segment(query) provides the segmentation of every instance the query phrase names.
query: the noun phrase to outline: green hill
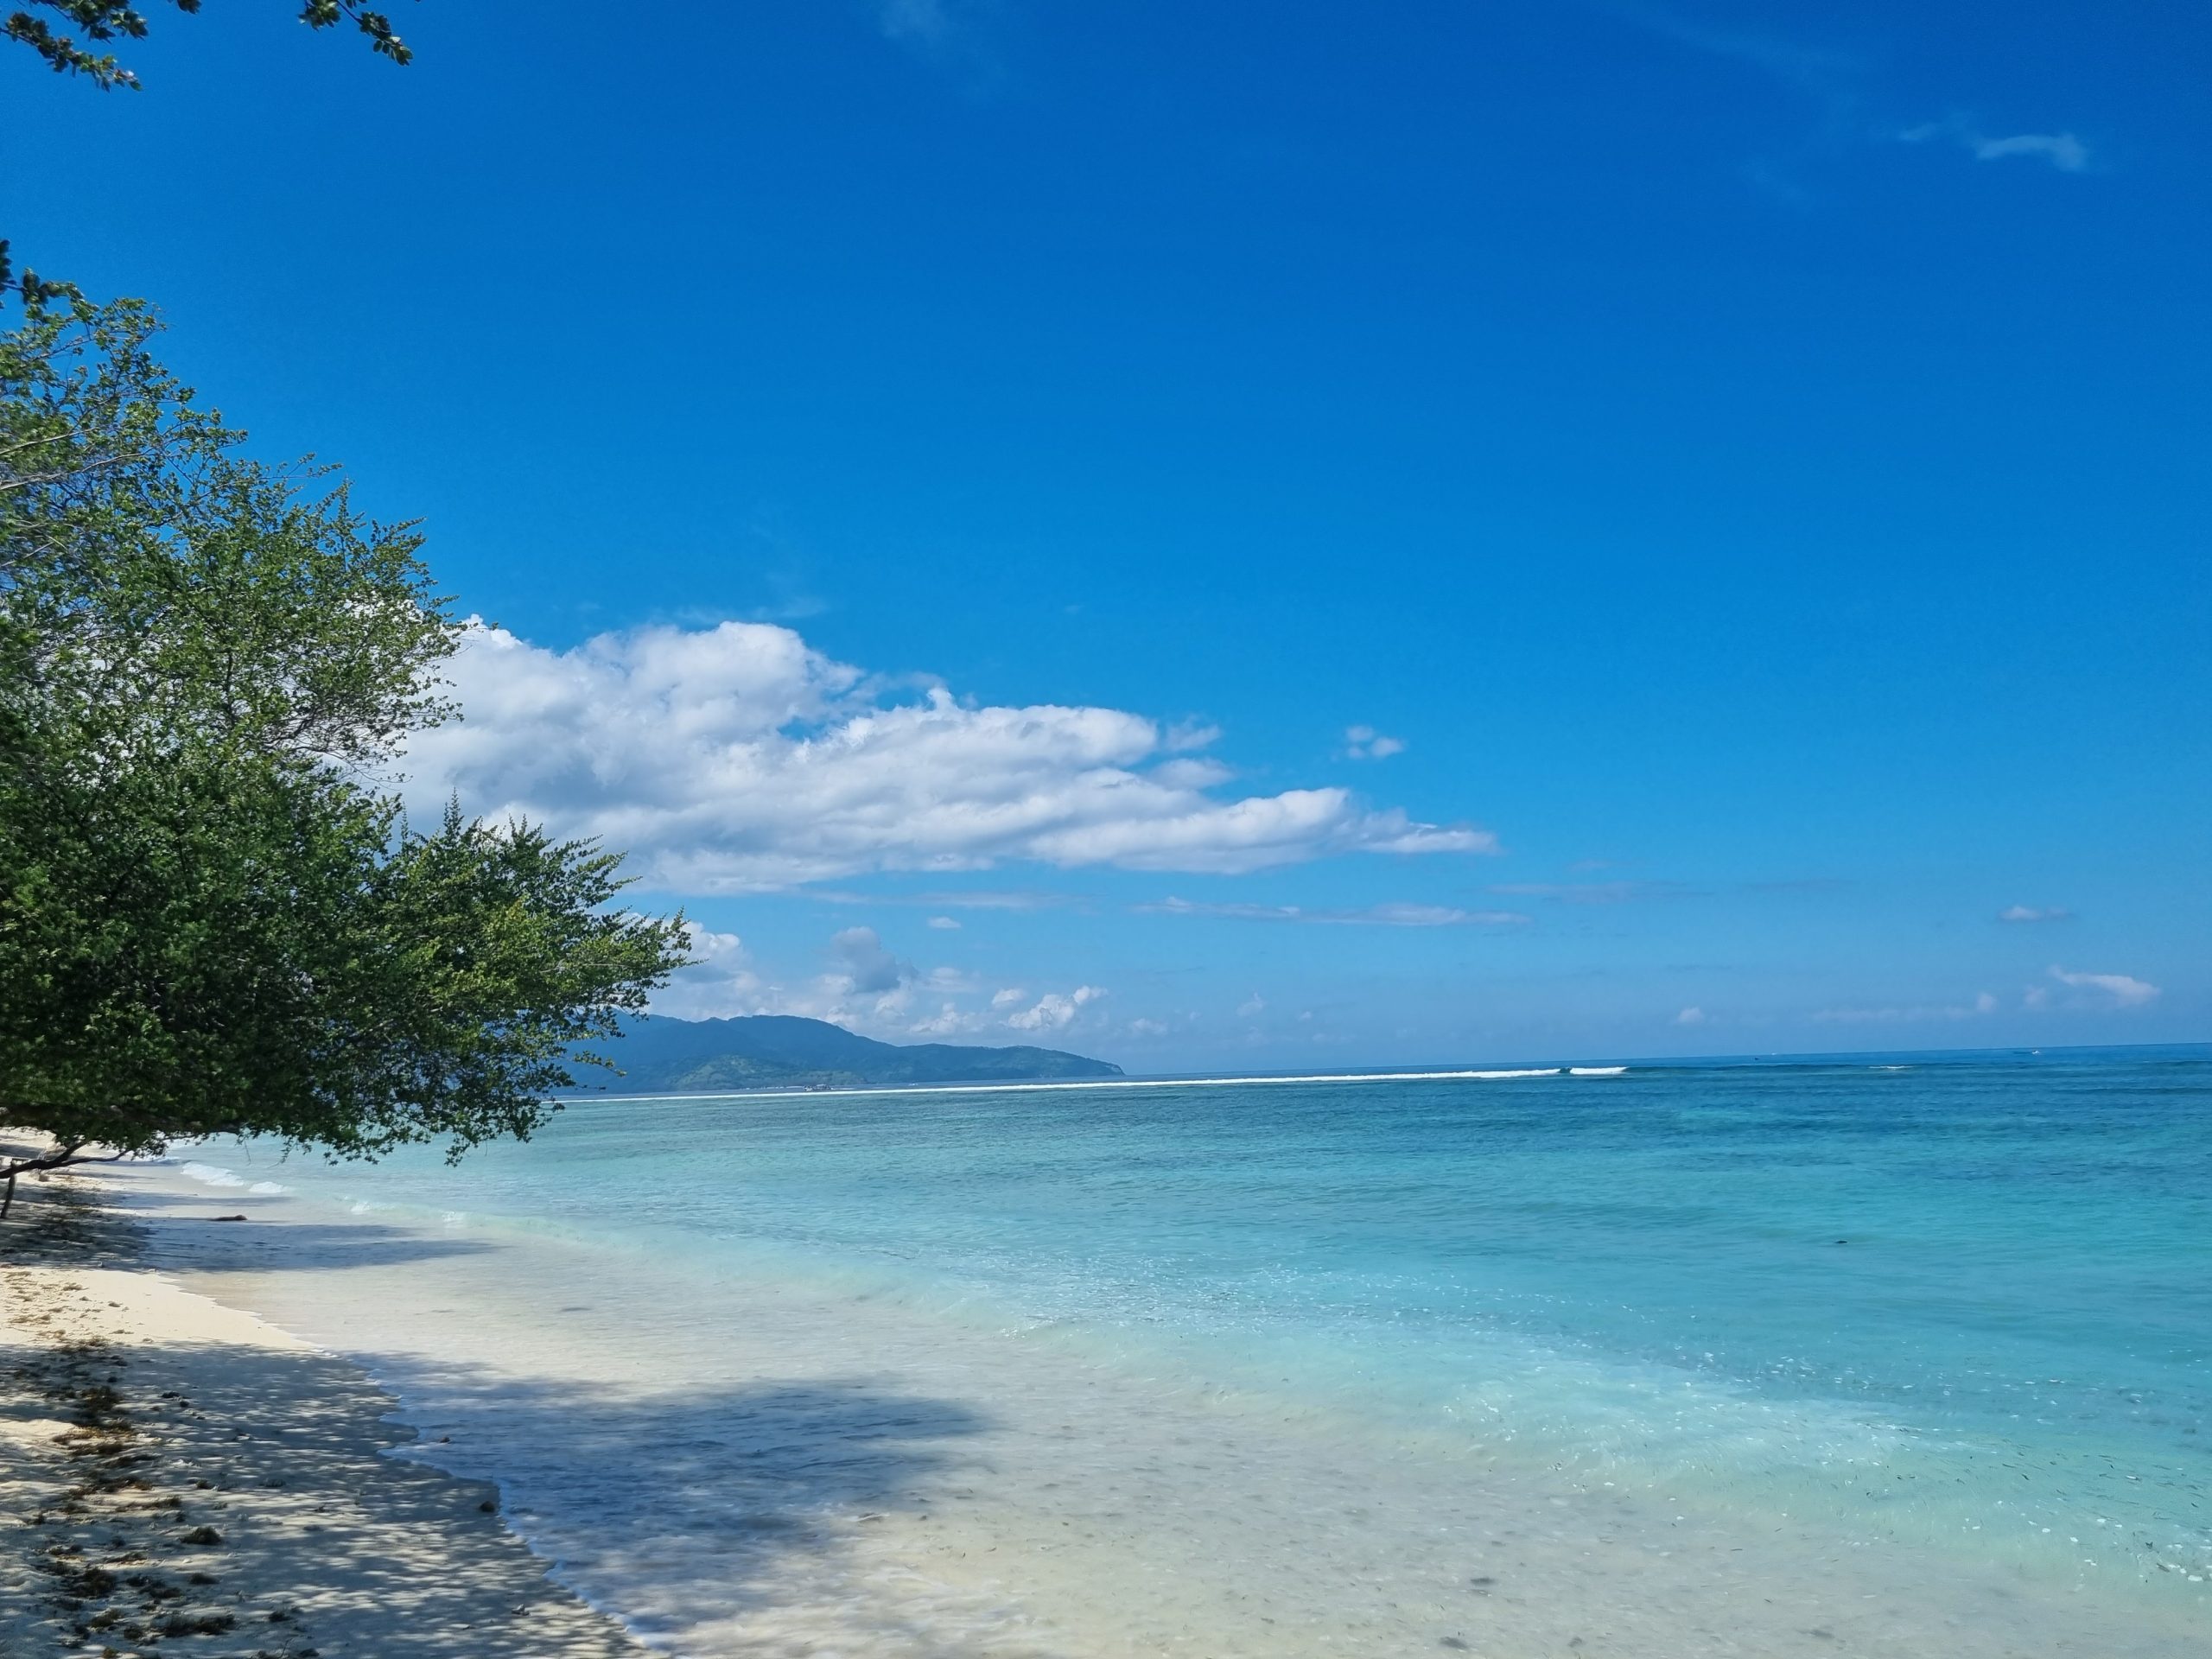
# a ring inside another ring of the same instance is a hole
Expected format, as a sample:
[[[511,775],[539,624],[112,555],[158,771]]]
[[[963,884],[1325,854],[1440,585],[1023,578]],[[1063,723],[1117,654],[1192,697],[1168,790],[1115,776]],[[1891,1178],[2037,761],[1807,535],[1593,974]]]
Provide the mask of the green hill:
[[[835,1087],[1115,1077],[1122,1075],[1119,1066],[1067,1052],[1032,1046],[988,1047],[935,1044],[899,1046],[868,1039],[827,1022],[801,1017],[761,1015],[696,1021],[648,1016],[625,1022],[625,1036],[607,1051],[624,1074],[617,1078],[592,1069],[580,1074],[579,1082],[589,1088],[622,1092],[701,1092],[761,1088]]]

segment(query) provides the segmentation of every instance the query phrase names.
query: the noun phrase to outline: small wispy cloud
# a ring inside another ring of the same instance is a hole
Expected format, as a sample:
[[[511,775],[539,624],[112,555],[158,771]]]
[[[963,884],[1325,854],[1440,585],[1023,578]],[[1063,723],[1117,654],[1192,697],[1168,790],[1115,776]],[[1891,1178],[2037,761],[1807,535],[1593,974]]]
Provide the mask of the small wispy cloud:
[[[1529,881],[1491,884],[1485,890],[1492,895],[1536,899],[1575,906],[1609,906],[1651,900],[1710,898],[1726,891],[1763,895],[1822,894],[1844,889],[1848,884],[1831,878],[1802,878],[1784,880],[1735,882],[1717,889],[1675,880],[1614,880],[1555,882]],[[1572,868],[1604,868],[1599,864],[1568,867]]]
[[[879,22],[887,39],[931,45],[942,41],[953,26],[944,0],[883,0],[878,10]]]
[[[1345,730],[1345,756],[1351,760],[1379,760],[1403,753],[1408,746],[1404,740],[1380,734],[1376,728],[1366,725],[1353,725]]]
[[[945,1037],[965,1033],[981,1029],[984,1022],[981,1016],[960,1009],[952,1002],[945,1002],[935,1014],[923,1016],[907,1025],[905,1031],[911,1035],[930,1037]]]
[[[1598,8],[1656,35],[1703,54],[1748,65],[1776,78],[1830,99],[1844,97],[1841,86],[1865,67],[1856,55],[1773,35],[1715,27],[1664,8],[1624,0],[1610,0]]]
[[[936,68],[956,74],[973,94],[994,91],[1004,79],[1006,72],[1000,49],[1002,39],[1002,6],[995,0],[874,0],[874,14],[882,39]]]
[[[2005,924],[2025,925],[2065,921],[2073,919],[2073,912],[2063,907],[2039,907],[2014,903],[1998,913],[1997,920]]]
[[[2083,143],[2069,131],[2052,135],[2023,134],[2004,137],[1979,139],[1971,146],[1977,160],[1993,160],[2018,156],[2040,156],[2062,171],[2080,172],[2088,167],[2090,155]]]
[[[1863,55],[1772,35],[1717,26],[1641,0],[1586,0],[1596,8],[1666,41],[1718,60],[1740,64],[1804,95],[1824,113],[1820,130],[1791,152],[1752,159],[1742,169],[1747,180],[1765,193],[1797,207],[1809,206],[1813,197],[1800,175],[1807,163],[1874,143],[1952,143],[1978,161],[2039,160],[2058,171],[2077,175],[2093,170],[2090,146],[2073,130],[1992,133],[1962,114],[1897,130],[1872,118],[1868,83],[1877,67]]]
[[[2048,969],[2050,978],[2079,994],[2073,1005],[2126,1009],[2144,1007],[2161,995],[2160,987],[2124,974],[2069,971],[2055,963]]]
[[[804,890],[804,898],[841,906],[893,906],[948,910],[974,910],[1028,912],[1082,906],[1088,902],[1077,895],[1045,891],[943,890],[907,893],[874,893],[843,889],[814,887]]]
[[[1385,903],[1364,907],[1321,909],[1237,902],[1201,903],[1172,896],[1160,902],[1135,906],[1137,913],[1202,917],[1255,921],[1332,925],[1360,925],[1414,928],[1476,926],[1499,927],[1527,925],[1533,918],[1518,912],[1405,903]]]
[[[1706,1025],[1708,1017],[1701,1007],[1689,1006],[1681,1009],[1674,1018],[1672,1023],[1679,1027],[1692,1027]]]
[[[1815,194],[1803,176],[1808,168],[1831,158],[1840,149],[1863,143],[1866,125],[1862,85],[1868,66],[1856,54],[1771,34],[1726,28],[1641,0],[1584,0],[1586,3],[1659,39],[1722,64],[1734,65],[1790,92],[1812,115],[1811,126],[1793,131],[1798,124],[1785,114],[1786,125],[1763,153],[1743,158],[1738,169],[1745,181],[1762,194],[1801,212],[1813,207]]]
[[[959,931],[963,925],[958,920],[950,916],[939,915],[931,917],[925,924],[930,929],[940,931]]]
[[[2061,172],[2079,173],[2088,169],[2091,155],[2086,143],[2072,132],[2025,133],[1999,137],[1985,133],[1967,118],[1955,116],[1941,122],[1928,123],[1901,130],[1896,136],[1898,142],[1912,144],[1947,141],[1956,144],[1979,161],[1996,161],[2018,157],[2039,158]]]
[[[1966,1004],[1931,1004],[1869,1007],[1842,1007],[1816,1011],[1811,1017],[1821,1023],[1858,1024],[1891,1024],[1962,1020],[1995,1013],[2000,1005],[1997,997],[1985,991]]]
[[[1492,884],[1486,891],[1498,896],[1529,898],[1578,906],[1605,906],[1681,894],[1688,890],[1678,883],[1622,880],[1583,882],[1522,882]]]

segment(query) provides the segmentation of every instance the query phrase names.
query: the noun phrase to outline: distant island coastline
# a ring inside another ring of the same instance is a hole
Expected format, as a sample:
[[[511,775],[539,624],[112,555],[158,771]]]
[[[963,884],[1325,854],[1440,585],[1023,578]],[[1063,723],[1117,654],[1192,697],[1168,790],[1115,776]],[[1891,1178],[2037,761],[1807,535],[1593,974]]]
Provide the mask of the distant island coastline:
[[[617,1077],[591,1068],[579,1077],[577,1093],[692,1093],[770,1088],[845,1088],[907,1084],[1120,1077],[1121,1066],[1073,1053],[1030,1046],[998,1047],[940,1044],[893,1045],[866,1038],[825,1021],[796,1016],[760,1015],[697,1020],[648,1015],[624,1021],[622,1039],[605,1051],[620,1070]]]

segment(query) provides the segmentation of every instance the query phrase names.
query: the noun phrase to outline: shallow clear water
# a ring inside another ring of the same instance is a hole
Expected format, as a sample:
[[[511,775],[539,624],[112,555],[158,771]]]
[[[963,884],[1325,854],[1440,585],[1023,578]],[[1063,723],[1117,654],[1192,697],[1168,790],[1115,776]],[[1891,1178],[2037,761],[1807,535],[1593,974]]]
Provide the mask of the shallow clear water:
[[[293,1221],[345,1215],[453,1248],[344,1274],[356,1287],[398,1274],[422,1306],[280,1284],[264,1242],[189,1259],[332,1345],[362,1352],[466,1451],[432,1454],[507,1479],[574,1582],[686,1651],[766,1638],[809,1652],[853,1637],[765,1604],[756,1573],[721,1603],[696,1587],[760,1503],[730,1495],[773,1453],[728,1426],[748,1410],[813,1459],[805,1409],[887,1388],[944,1431],[918,1465],[967,1494],[957,1529],[869,1517],[872,1486],[835,1484],[772,1549],[783,1574],[826,1573],[799,1600],[883,1603],[868,1639],[916,1650],[1402,1651],[1404,1640],[1543,1652],[1591,1573],[1652,1650],[1715,1651],[1713,1627],[1758,1631],[1758,1586],[1794,1577],[1808,1599],[1745,1649],[1832,1642],[1855,1600],[1878,1649],[2015,1621],[1988,1651],[2171,1652],[2212,1605],[2212,1048],[1643,1066],[1611,1074],[577,1103],[530,1146],[336,1170],[241,1147],[201,1148],[184,1173]],[[582,1541],[577,1510],[614,1501],[590,1470],[613,1433],[547,1439],[543,1411],[463,1372],[522,1359],[539,1370],[672,1400],[695,1450],[632,1520],[690,1567],[659,1585],[631,1554]],[[715,1408],[712,1387],[760,1375],[772,1345],[787,1389],[836,1374],[834,1388]],[[1550,1611],[1511,1614],[1487,1571],[1510,1552]],[[1141,1509],[1078,1516],[1066,1491],[1142,1481]],[[2038,1597],[2086,1616],[2084,1647],[2047,1622]],[[1020,1562],[987,1582],[958,1565],[1002,1548]],[[1663,1556],[1678,1594],[1629,1584]]]

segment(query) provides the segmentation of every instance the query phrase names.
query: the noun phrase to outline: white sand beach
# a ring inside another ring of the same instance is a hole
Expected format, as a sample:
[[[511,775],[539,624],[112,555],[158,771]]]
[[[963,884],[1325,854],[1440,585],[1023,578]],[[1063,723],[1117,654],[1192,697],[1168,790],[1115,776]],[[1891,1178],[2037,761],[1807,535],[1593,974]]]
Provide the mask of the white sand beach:
[[[129,1224],[99,1210],[92,1176],[25,1181],[0,1249],[0,1649],[10,1654],[188,1652],[194,1655],[458,1659],[499,1656],[607,1659],[644,1653],[619,1627],[546,1580],[545,1567],[498,1518],[496,1490],[383,1454],[412,1433],[385,1421],[394,1402],[353,1367],[251,1317],[181,1289],[136,1259]]]

